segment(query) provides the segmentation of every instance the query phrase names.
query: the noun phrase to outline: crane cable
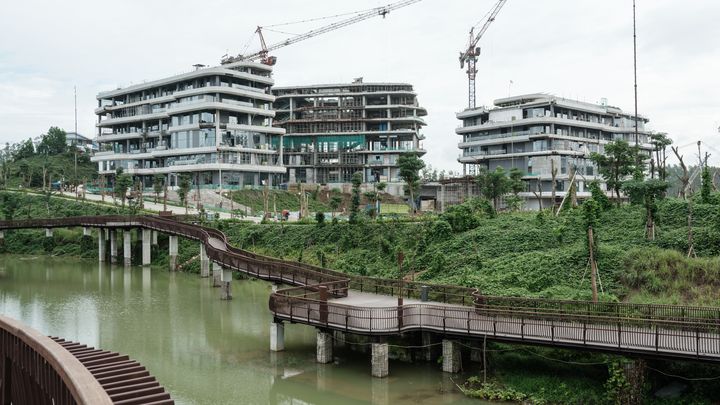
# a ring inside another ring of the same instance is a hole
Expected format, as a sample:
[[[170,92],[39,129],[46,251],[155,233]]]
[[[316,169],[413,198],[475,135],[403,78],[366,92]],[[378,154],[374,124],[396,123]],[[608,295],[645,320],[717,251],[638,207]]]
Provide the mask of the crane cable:
[[[383,8],[381,7],[377,7],[375,8],[371,8],[357,11],[338,14],[329,16],[313,18],[282,23],[274,24],[261,27],[265,29],[272,27],[276,27],[290,25],[298,24],[317,21],[335,18],[356,14],[364,13],[378,8]]]

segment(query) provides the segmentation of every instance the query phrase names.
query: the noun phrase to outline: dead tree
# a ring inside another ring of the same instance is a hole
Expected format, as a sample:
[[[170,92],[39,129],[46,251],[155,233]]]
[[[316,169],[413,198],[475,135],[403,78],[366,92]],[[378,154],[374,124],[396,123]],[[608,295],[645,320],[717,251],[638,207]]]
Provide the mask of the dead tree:
[[[538,175],[538,178],[536,182],[536,191],[533,191],[533,193],[538,200],[538,206],[540,211],[544,210],[543,209],[542,196],[542,190],[540,177]]]
[[[671,147],[671,149],[678,159],[683,173],[682,175],[676,175],[681,182],[681,186],[678,192],[678,197],[683,197],[681,198],[686,199],[686,192],[689,187],[690,180],[690,176],[688,170],[688,169],[683,160],[683,156],[680,155],[677,147]]]

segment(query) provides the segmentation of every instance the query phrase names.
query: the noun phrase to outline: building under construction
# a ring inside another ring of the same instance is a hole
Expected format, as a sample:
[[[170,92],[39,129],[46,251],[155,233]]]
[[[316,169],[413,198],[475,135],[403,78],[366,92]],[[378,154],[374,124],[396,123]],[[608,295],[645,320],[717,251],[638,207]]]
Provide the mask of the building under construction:
[[[303,183],[337,185],[349,183],[354,173],[361,172],[365,183],[388,182],[388,192],[401,195],[402,189],[397,162],[400,155],[404,153],[425,154],[420,141],[424,139],[419,130],[426,124],[421,117],[427,114],[425,109],[420,107],[412,85],[404,83],[363,83],[361,79],[356,79],[354,83],[283,87],[274,87],[271,92],[277,97],[272,107],[276,112],[274,125],[285,129],[286,133],[283,144],[284,164],[288,169],[285,179],[287,183]]]

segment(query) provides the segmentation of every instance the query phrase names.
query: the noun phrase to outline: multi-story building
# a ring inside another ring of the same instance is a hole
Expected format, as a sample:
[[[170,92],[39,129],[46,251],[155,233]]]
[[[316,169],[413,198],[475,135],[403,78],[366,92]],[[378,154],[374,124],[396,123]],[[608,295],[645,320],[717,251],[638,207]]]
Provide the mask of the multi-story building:
[[[550,201],[553,166],[556,170],[556,203],[564,197],[574,173],[579,198],[588,197],[587,183],[595,180],[602,181],[595,164],[589,159],[592,152],[603,153],[605,144],[620,138],[635,146],[635,119],[633,114],[626,113],[616,107],[609,106],[605,100],[599,104],[575,101],[546,94],[528,94],[495,100],[495,108],[489,109],[483,107],[466,110],[457,114],[463,126],[455,130],[463,138],[458,147],[462,150],[458,160],[463,166],[463,175],[476,174],[479,168],[494,170],[499,166],[507,170],[518,168],[524,173],[529,185],[527,192],[520,194],[528,198],[527,204],[528,208],[536,208],[541,200],[545,206],[554,202]],[[653,149],[648,140],[650,133],[645,128],[648,118],[638,117],[638,133],[637,144],[646,151]]]
[[[274,108],[277,114],[274,125],[285,129],[283,164],[289,168],[285,180],[290,183],[349,183],[354,173],[362,172],[365,183],[381,181],[390,183],[389,192],[401,193],[398,163],[399,154],[410,152],[419,156],[425,153],[420,143],[423,138],[419,131],[425,123],[421,117],[427,114],[425,109],[420,107],[412,85],[403,83],[363,83],[361,79],[356,79],[353,83],[345,84],[275,87],[272,91],[276,98]]]
[[[227,187],[278,183],[285,172],[280,145],[285,130],[271,125],[275,114],[271,107],[275,97],[270,93],[272,67],[257,63],[240,61],[207,68],[198,65],[195,71],[101,93],[97,96],[98,136],[100,150],[91,160],[98,162],[100,174],[111,174],[121,167],[125,172],[139,177],[147,187],[152,183],[153,174],[161,173],[167,176],[169,186],[177,185],[177,174],[191,173],[195,184]]]

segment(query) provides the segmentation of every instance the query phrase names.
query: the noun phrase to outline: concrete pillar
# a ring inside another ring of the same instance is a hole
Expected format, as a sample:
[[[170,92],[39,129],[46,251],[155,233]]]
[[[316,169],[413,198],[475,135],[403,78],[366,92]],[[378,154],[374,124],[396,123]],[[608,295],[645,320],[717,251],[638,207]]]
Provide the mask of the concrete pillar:
[[[142,229],[142,266],[146,266],[151,264],[151,242],[152,244],[151,235],[152,231],[148,229]]]
[[[422,356],[425,361],[432,361],[433,357],[432,355],[433,353],[433,336],[431,332],[421,332],[421,345],[423,346],[422,351]]]
[[[152,230],[152,245],[157,246],[158,244],[158,231]]]
[[[232,298],[231,288],[232,274],[232,269],[223,268],[221,276],[221,300],[231,300]]]
[[[627,384],[625,388],[621,390],[621,396],[626,398],[626,403],[632,405],[645,403],[644,399],[644,385],[646,377],[646,365],[644,360],[640,359],[634,359],[628,361],[623,364],[623,371]]]
[[[170,235],[169,238],[169,263],[170,271],[177,271],[178,242],[178,236],[174,236]]]
[[[210,262],[206,252],[206,249],[204,243],[200,243],[200,257],[201,271],[200,276],[204,278],[209,277],[209,270]]]
[[[0,230],[0,239],[4,239],[4,231]]]
[[[371,373],[373,377],[383,378],[389,375],[388,358],[389,352],[387,343],[373,343],[371,347]]]
[[[53,229],[51,228],[46,228],[45,231],[45,236],[48,238],[52,238],[53,236]]]
[[[101,263],[105,261],[106,253],[106,244],[105,231],[102,227],[98,231],[98,252],[99,262]]]
[[[443,372],[455,373],[459,372],[461,363],[460,348],[458,342],[446,339],[443,339],[442,343],[443,353]]]
[[[316,358],[318,363],[325,364],[333,362],[333,338],[332,333],[323,331],[318,329],[317,332],[317,354]]]
[[[221,265],[217,263],[213,262],[212,267],[213,284],[211,285],[214,287],[220,287],[221,285],[222,272],[223,270]]]
[[[124,230],[123,235],[123,250],[124,266],[131,266],[131,230],[127,229],[129,230]]]
[[[83,236],[91,236],[91,229],[88,227],[83,227]]]
[[[271,322],[270,329],[270,350],[274,352],[282,351],[285,349],[284,344],[284,324],[281,322]]]
[[[117,261],[117,237],[116,232],[114,229],[110,229],[109,231],[110,247],[110,262],[112,263],[116,263]]]

